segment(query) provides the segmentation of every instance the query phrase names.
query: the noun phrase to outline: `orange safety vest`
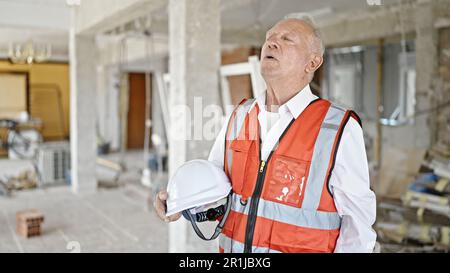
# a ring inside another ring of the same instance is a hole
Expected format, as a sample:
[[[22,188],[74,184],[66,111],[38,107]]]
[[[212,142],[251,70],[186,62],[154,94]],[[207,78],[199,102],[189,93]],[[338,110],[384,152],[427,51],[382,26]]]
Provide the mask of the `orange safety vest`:
[[[336,155],[343,129],[349,118],[353,117],[360,123],[359,119],[355,113],[338,107],[323,99],[317,99],[308,106],[297,119],[293,119],[279,140],[278,144],[264,162],[260,160],[260,142],[258,117],[259,109],[257,104],[252,108],[254,100],[244,100],[234,111],[228,124],[225,145],[224,169],[231,181],[233,190],[232,199],[232,207],[219,239],[220,252],[253,252],[257,253],[278,252],[333,252],[340,232],[341,219],[337,211],[328,184],[334,165]]]

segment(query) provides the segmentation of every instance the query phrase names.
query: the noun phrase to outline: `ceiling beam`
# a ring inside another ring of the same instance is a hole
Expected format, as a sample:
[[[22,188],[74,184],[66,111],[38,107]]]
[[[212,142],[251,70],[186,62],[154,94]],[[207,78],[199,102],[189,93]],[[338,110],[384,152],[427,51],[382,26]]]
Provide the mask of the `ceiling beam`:
[[[323,39],[326,46],[330,47],[353,44],[373,40],[398,36],[403,32],[407,35],[416,31],[416,23],[417,17],[415,1],[411,4],[400,7],[399,5],[375,7],[360,11],[354,17],[347,14],[338,15],[335,19],[327,21],[326,24],[319,24]],[[229,29],[222,30],[222,43],[248,45],[258,46],[263,44],[265,31],[264,29],[237,29],[233,30]],[[435,14],[435,28],[445,27],[450,24],[448,18],[450,18],[450,0],[444,0],[426,1],[422,0],[421,5],[433,5],[433,9]],[[403,23],[401,23],[400,16],[402,13]]]
[[[120,26],[137,18],[150,14],[155,11],[160,9],[167,5],[167,0],[98,0],[94,1],[82,1],[81,5],[77,9],[77,13],[76,32],[79,34],[97,34],[102,33]]]

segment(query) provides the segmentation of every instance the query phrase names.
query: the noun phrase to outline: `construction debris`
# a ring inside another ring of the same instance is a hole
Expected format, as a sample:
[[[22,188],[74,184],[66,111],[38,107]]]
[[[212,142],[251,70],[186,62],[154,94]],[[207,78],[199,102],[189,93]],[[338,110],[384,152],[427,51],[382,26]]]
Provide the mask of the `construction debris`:
[[[96,175],[98,182],[98,186],[102,188],[115,188],[120,186],[119,179],[120,175],[127,170],[123,165],[110,160],[104,159],[106,158],[97,157],[96,163]]]
[[[0,195],[10,196],[13,191],[32,189],[32,188],[36,188],[38,183],[38,179],[36,174],[34,171],[30,170],[26,170],[15,176],[13,176],[7,177],[6,181],[2,181],[0,178]]]
[[[427,152],[415,181],[410,184],[408,189],[399,199],[393,198],[381,198],[378,203],[378,219],[375,228],[377,231],[379,240],[385,245],[391,247],[385,247],[383,251],[398,252],[448,252],[450,249],[450,156],[447,149],[443,149],[434,147]]]
[[[44,217],[42,213],[35,209],[20,211],[16,213],[16,230],[19,235],[27,238],[35,236],[41,236],[41,225],[44,221]]]

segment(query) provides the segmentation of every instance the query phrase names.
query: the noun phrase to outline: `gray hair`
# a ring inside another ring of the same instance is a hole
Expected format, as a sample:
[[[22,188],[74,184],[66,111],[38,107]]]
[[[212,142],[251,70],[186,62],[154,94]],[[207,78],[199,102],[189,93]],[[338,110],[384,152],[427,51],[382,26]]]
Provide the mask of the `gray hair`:
[[[313,18],[309,14],[305,13],[292,13],[285,16],[284,19],[296,19],[301,21],[305,23],[309,26],[310,26],[313,31],[315,41],[319,46],[319,51],[321,55],[322,56],[323,56],[325,51],[325,47],[323,42],[321,33],[317,26],[316,25]]]

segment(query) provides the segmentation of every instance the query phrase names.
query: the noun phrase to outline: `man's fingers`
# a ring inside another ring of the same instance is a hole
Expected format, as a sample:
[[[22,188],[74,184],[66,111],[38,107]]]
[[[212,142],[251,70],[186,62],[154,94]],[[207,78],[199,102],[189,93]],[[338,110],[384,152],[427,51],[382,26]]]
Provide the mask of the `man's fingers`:
[[[162,191],[158,193],[159,200],[160,199],[164,201],[168,199],[168,195],[166,191]]]
[[[182,215],[181,213],[177,213],[168,217],[170,222],[175,221],[177,221]]]
[[[158,194],[155,199],[154,205],[158,216],[162,219],[160,220],[166,220],[167,217],[165,215],[166,211],[165,200],[163,200],[160,198],[160,194]]]
[[[168,197],[168,193],[165,191],[160,191],[155,197],[154,205],[156,212],[160,219],[166,222],[170,222],[178,220],[182,215],[183,214],[179,213],[172,215],[168,217],[166,215],[166,201]]]
[[[157,204],[156,209],[156,211],[158,215],[161,220],[165,220],[167,217],[165,215],[165,209],[161,207],[161,206]]]

